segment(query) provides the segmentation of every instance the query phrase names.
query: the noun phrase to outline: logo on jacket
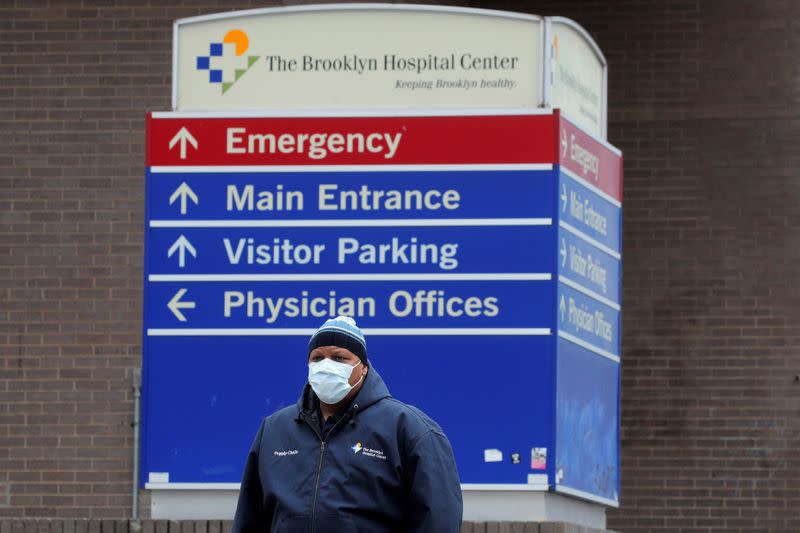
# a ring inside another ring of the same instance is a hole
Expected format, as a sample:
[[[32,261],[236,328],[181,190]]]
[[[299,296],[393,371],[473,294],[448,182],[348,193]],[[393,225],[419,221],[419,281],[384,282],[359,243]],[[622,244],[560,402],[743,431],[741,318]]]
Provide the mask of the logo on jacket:
[[[354,454],[358,454],[361,453],[361,455],[366,457],[370,457],[382,460],[386,460],[386,454],[381,450],[362,446],[362,442],[358,441],[351,448]]]
[[[196,71],[208,71],[208,82],[212,84],[219,84],[221,88],[221,94],[225,94],[251,67],[258,60],[259,56],[245,54],[249,47],[249,38],[243,30],[234,29],[226,33],[221,42],[210,42],[208,55],[196,56]]]

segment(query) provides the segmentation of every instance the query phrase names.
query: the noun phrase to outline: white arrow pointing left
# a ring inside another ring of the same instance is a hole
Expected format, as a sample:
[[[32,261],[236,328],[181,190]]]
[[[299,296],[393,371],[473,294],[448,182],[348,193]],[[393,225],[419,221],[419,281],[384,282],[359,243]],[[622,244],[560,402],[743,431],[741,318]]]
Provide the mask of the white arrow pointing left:
[[[187,291],[187,289],[180,289],[170,301],[167,306],[179,321],[186,322],[187,320],[181,311],[181,309],[194,309],[196,306],[196,302],[188,302],[190,301],[180,302],[181,299]]]
[[[180,159],[186,159],[187,144],[189,144],[196,149],[198,148],[198,142],[185,127],[182,127],[170,141],[169,146],[170,150],[174,148],[176,144],[180,143]]]
[[[179,266],[182,269],[185,265],[185,256],[187,251],[195,258],[197,257],[197,253],[195,249],[185,236],[181,235],[170,248],[168,251],[168,257],[171,257],[176,251],[178,252]]]

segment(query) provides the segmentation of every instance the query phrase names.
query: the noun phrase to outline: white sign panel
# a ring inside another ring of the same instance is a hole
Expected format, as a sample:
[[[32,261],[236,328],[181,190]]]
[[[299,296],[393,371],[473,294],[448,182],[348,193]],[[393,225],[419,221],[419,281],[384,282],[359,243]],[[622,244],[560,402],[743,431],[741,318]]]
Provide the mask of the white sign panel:
[[[549,42],[549,55],[552,85],[550,106],[565,111],[570,119],[585,130],[602,138],[606,137],[606,105],[607,100],[606,81],[606,62],[600,50],[588,34],[577,24],[571,20],[559,17],[549,18],[550,25]]]
[[[175,53],[173,95],[174,110],[275,109],[513,107],[539,107],[543,105],[544,37],[542,17],[496,11],[420,6],[366,5],[353,4],[252,10],[178,20],[175,26]]]

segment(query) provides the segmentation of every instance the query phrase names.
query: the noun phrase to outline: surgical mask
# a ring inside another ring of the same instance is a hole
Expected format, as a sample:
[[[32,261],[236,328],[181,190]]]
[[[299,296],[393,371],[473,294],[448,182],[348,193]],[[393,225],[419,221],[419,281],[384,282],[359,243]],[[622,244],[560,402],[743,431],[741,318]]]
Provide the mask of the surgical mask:
[[[362,363],[360,362],[356,365],[352,366],[346,363],[340,363],[328,358],[316,362],[310,363],[309,368],[308,380],[313,390],[322,402],[330,405],[335,404],[342,400],[351,390],[361,382],[363,375],[355,385],[350,386],[349,379],[354,368],[358,367]]]

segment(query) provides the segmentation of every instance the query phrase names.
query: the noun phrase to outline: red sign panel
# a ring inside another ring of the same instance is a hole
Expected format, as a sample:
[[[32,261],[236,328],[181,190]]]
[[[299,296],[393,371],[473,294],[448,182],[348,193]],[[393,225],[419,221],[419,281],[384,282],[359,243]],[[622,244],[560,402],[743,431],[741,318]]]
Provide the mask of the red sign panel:
[[[599,189],[617,200],[621,202],[622,186],[622,158],[619,152],[611,148],[605,143],[597,140],[560,116],[559,121],[558,154],[558,163],[581,179]]]
[[[530,115],[409,117],[340,117],[312,118],[234,117],[212,118],[148,117],[147,166],[321,165],[498,164],[516,164],[555,163],[557,155],[553,140],[556,134],[555,115]]]

